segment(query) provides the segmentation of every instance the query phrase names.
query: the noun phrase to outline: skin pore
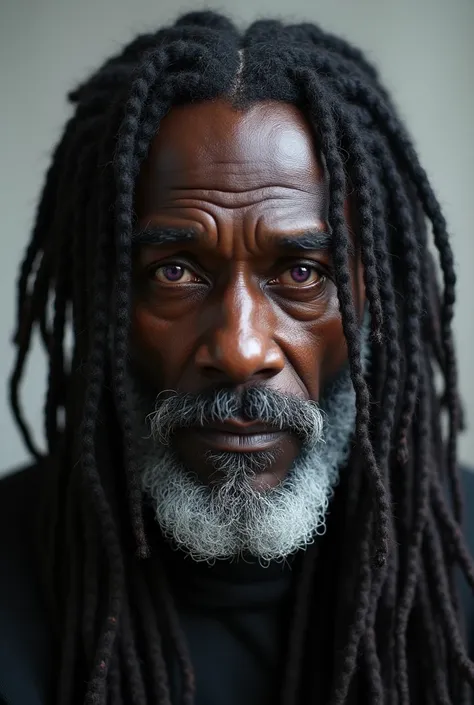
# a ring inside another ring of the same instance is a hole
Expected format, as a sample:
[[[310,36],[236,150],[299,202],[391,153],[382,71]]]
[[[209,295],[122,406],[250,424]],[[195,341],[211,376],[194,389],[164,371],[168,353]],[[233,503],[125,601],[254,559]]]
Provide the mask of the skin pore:
[[[318,401],[325,387],[345,365],[347,355],[333,275],[327,219],[328,188],[324,170],[318,158],[314,135],[296,107],[278,102],[260,103],[240,112],[224,100],[174,107],[162,122],[140,174],[136,196],[137,227],[134,242],[134,297],[131,357],[154,394],[167,390],[197,394],[221,387],[242,390],[257,383],[267,388],[305,400]],[[255,476],[255,486],[274,487],[286,476],[300,449],[296,435],[242,419],[211,427],[181,429],[175,442],[182,460],[204,484],[212,482],[212,469],[205,457],[210,451],[249,452],[272,450],[274,457],[271,468]],[[357,256],[355,239],[351,237],[351,263],[354,295],[361,317],[364,310],[362,272]],[[345,210],[350,221],[349,201]]]

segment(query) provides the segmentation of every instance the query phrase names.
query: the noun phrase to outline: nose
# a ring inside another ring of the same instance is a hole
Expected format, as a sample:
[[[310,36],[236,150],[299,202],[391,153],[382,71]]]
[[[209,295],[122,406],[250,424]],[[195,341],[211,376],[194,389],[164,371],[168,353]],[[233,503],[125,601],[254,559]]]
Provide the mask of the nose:
[[[237,384],[241,384],[254,380],[268,379],[283,370],[285,363],[284,354],[274,339],[275,325],[275,316],[271,309],[271,304],[260,289],[242,281],[229,285],[220,301],[216,302],[211,311],[208,311],[209,319],[209,327],[201,344],[196,352],[196,365],[204,376]]]

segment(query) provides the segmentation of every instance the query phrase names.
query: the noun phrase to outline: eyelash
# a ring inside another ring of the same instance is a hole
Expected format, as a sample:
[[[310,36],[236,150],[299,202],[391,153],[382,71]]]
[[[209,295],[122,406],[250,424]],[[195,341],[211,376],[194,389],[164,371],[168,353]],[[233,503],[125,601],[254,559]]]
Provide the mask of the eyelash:
[[[283,269],[282,269],[278,276],[298,267],[306,267],[316,272],[320,278],[317,283],[307,285],[307,288],[321,285],[325,279],[332,279],[332,276],[327,267],[323,267],[321,264],[311,260],[295,260]],[[151,279],[155,278],[156,274],[159,270],[167,267],[178,266],[194,274],[199,278],[201,278],[206,282],[206,277],[198,272],[187,263],[179,260],[172,260],[153,265],[148,268],[149,275]],[[295,282],[294,288],[304,288]],[[270,281],[277,278],[272,277]],[[171,287],[174,282],[170,282]],[[187,282],[190,283],[199,283],[197,282]],[[179,280],[175,283],[179,284]]]

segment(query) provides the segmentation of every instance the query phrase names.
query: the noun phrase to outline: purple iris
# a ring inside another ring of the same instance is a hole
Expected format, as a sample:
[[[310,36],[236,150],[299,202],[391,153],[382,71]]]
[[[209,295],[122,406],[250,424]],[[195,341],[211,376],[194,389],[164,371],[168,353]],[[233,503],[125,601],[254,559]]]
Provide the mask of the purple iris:
[[[291,275],[295,282],[302,283],[306,282],[309,278],[311,274],[311,268],[303,265],[298,266],[294,267],[289,271],[291,271]]]
[[[163,272],[165,277],[170,281],[174,282],[179,281],[182,277],[184,268],[179,265],[169,265],[163,268]]]

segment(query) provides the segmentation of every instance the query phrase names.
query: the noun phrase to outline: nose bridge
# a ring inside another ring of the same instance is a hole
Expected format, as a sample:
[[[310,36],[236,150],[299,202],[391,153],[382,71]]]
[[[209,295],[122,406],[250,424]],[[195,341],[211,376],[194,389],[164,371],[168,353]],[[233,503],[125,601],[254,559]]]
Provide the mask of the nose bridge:
[[[221,336],[229,333],[231,337],[235,336],[235,342],[238,346],[263,337],[258,321],[265,317],[265,302],[260,301],[261,291],[256,291],[257,287],[245,281],[241,275],[237,280],[228,286],[223,297],[223,324],[220,328]]]
[[[227,286],[222,299],[220,320],[217,324],[215,333],[218,352],[222,358],[228,359],[228,365],[254,365],[265,352],[265,336],[270,334],[268,317],[265,311],[269,304],[262,300],[262,292],[257,290],[257,286],[244,280],[244,276],[240,275]]]
[[[274,330],[275,320],[270,303],[256,282],[249,281],[241,272],[229,281],[217,305],[218,314],[214,314],[208,333],[207,350],[207,366],[218,370],[234,380],[244,381],[252,376],[260,374],[275,374],[283,367],[282,354],[274,340]]]

